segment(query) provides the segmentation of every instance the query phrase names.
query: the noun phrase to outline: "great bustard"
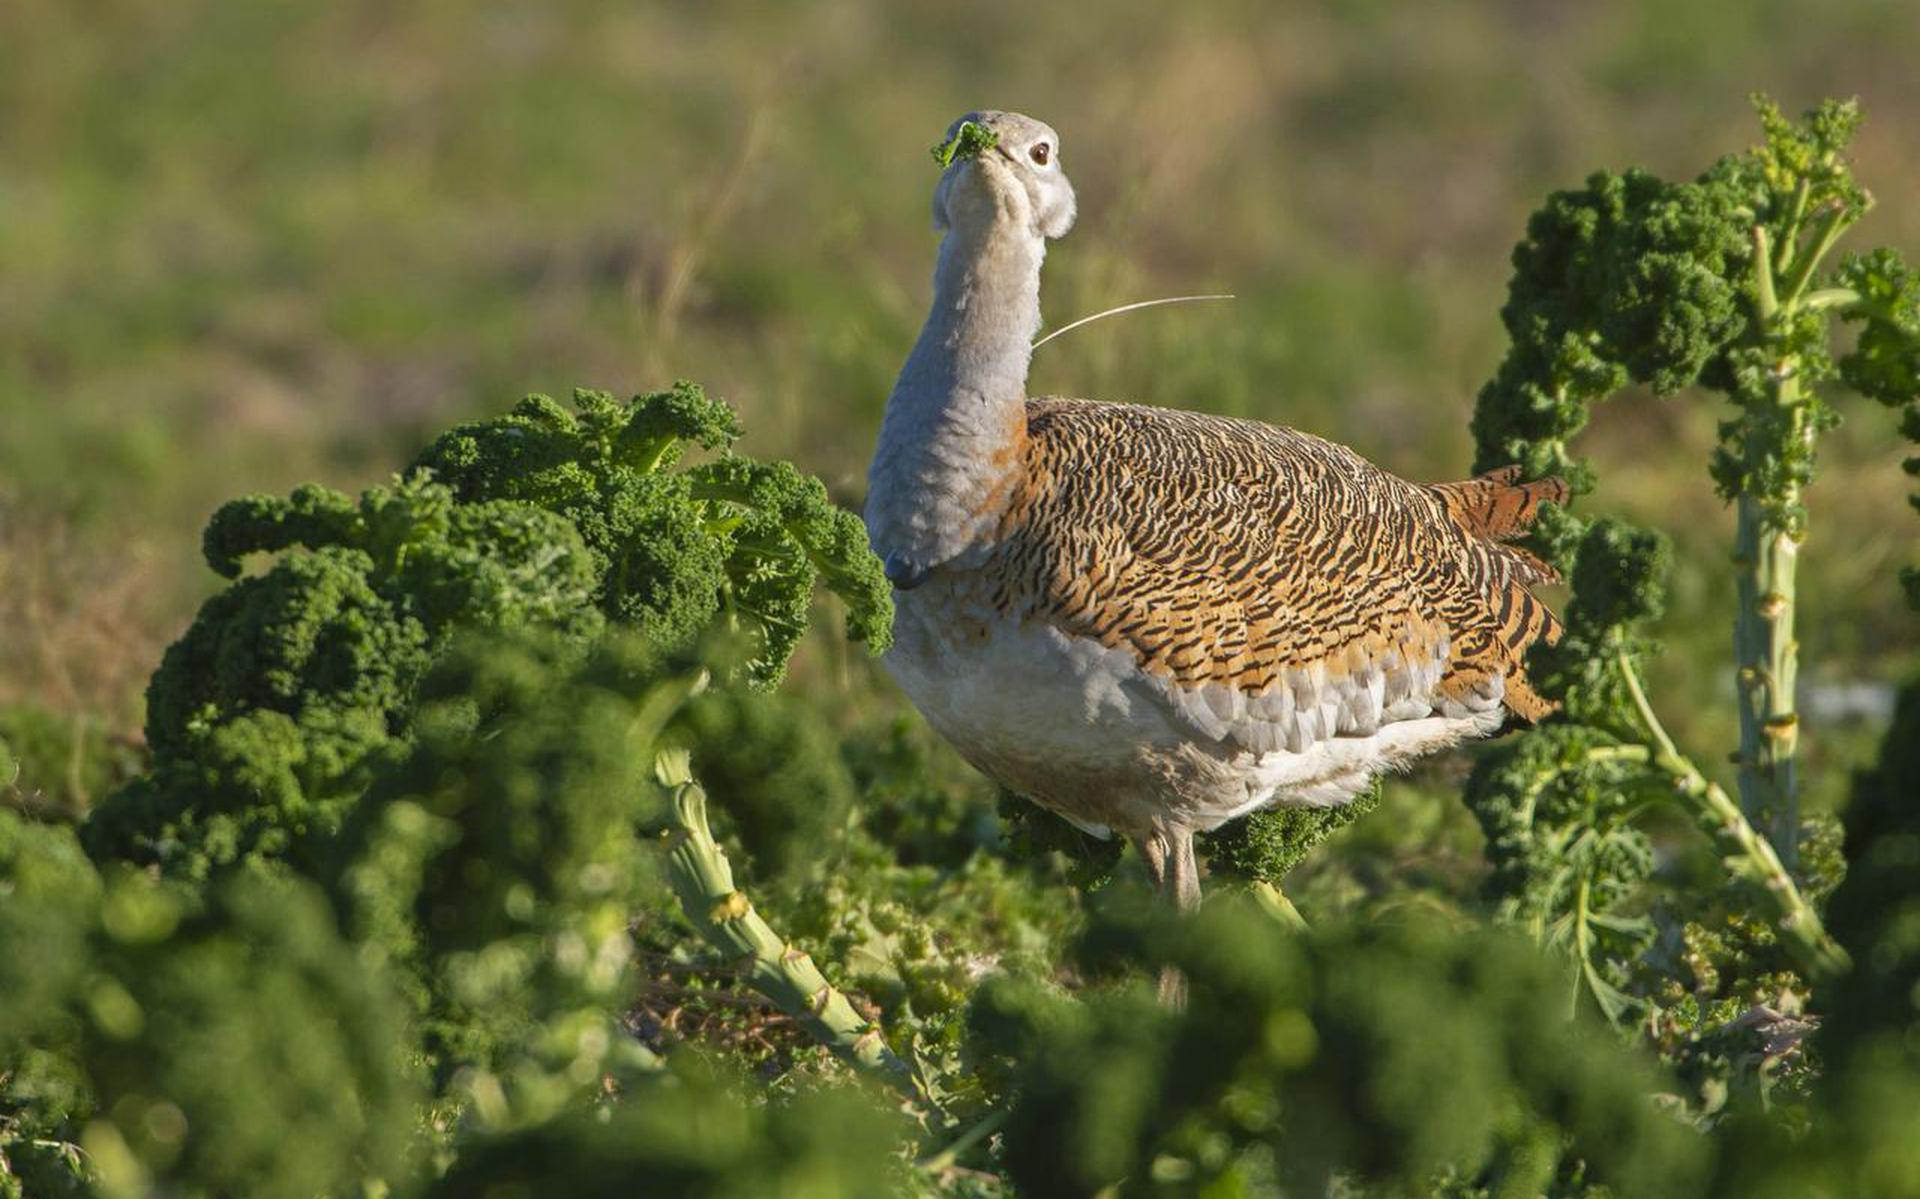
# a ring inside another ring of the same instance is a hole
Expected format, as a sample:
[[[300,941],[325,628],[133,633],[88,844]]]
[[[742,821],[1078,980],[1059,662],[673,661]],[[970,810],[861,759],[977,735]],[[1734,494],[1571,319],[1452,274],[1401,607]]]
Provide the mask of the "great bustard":
[[[1046,241],[1068,231],[1076,209],[1053,129],[1018,113],[974,112],[949,129],[962,151],[942,172],[932,204],[940,242],[931,312],[890,396],[871,472],[866,524],[896,588],[897,622],[887,667],[934,728],[985,774],[1097,835],[1122,834],[1137,845],[1155,882],[1186,908],[1200,895],[1191,837],[1266,805],[1333,806],[1350,801],[1376,773],[1548,709],[1522,670],[1528,645],[1558,636],[1558,621],[1526,588],[1556,579],[1550,567],[1502,540],[1524,531],[1542,501],[1565,498],[1560,482],[1519,483],[1515,471],[1425,487],[1384,472],[1345,448],[1286,428],[1167,409],[1025,394]]]

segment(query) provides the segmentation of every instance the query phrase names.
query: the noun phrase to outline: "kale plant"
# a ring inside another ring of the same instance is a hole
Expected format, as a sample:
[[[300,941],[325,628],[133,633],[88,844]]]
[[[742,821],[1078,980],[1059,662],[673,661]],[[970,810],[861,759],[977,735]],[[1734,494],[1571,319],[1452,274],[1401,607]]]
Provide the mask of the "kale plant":
[[[1594,174],[1583,188],[1554,194],[1528,224],[1503,316],[1512,345],[1474,412],[1479,469],[1519,461],[1531,475],[1561,474],[1579,495],[1594,489],[1594,473],[1570,448],[1595,403],[1632,384],[1664,395],[1695,387],[1718,393],[1731,405],[1709,472],[1720,494],[1736,507],[1734,661],[1740,722],[1737,799],[1677,747],[1653,708],[1639,671],[1653,644],[1645,630],[1662,612],[1669,551],[1658,532],[1552,510],[1541,523],[1536,546],[1570,576],[1573,592],[1561,643],[1536,648],[1530,663],[1564,715],[1484,755],[1466,795],[1488,836],[1492,895],[1506,913],[1570,951],[1582,989],[1614,1018],[1654,1005],[1653,1026],[1679,1021],[1693,1041],[1753,1007],[1756,987],[1805,991],[1797,977],[1832,978],[1847,970],[1847,956],[1822,926],[1816,905],[1839,876],[1830,837],[1799,817],[1794,568],[1812,526],[1803,498],[1819,437],[1839,419],[1833,403],[1849,390],[1903,410],[1908,433],[1919,432],[1920,278],[1887,249],[1830,262],[1837,241],[1872,205],[1843,156],[1860,118],[1855,103],[1826,102],[1795,125],[1761,99],[1762,145],[1721,160],[1692,182],[1669,182],[1640,171]],[[1654,869],[1645,815],[1676,804],[1716,845],[1737,889],[1676,910],[1650,908],[1645,884]],[[1830,345],[1836,319],[1861,326],[1853,350],[1837,358]]]
[[[686,1059],[665,1070],[636,1080],[615,1113],[581,1113],[523,1130],[481,1138],[465,1150],[449,1172],[425,1192],[429,1199],[461,1199],[564,1194],[570,1199],[623,1199],[636,1193],[636,1180],[645,1180],[646,1193],[727,1197],[785,1195],[808,1199],[886,1199],[906,1193],[911,1168],[894,1156],[900,1121],[851,1088],[822,1087],[769,1103],[760,1101],[748,1081],[707,1063]]]
[[[1223,898],[1184,925],[1144,906],[1116,902],[1099,914],[1078,949],[1081,968],[1111,978],[1122,968],[1178,966],[1190,981],[1190,1003],[1170,1012],[1134,976],[1078,1002],[1029,983],[1002,980],[982,991],[973,1011],[978,1040],[1001,1057],[1014,1098],[1007,1125],[1005,1167],[1024,1195],[1092,1195],[1120,1182],[1124,1194],[1425,1194],[1442,1173],[1515,1195],[1543,1193],[1564,1157],[1591,1177],[1635,1196],[1696,1195],[1707,1166],[1704,1144],[1647,1100],[1661,1084],[1658,1070],[1591,1019],[1571,1021],[1550,1001],[1554,966],[1521,937],[1495,930],[1459,930],[1429,917],[1295,932],[1252,903]]]
[[[104,880],[69,831],[0,814],[0,981],[20,1003],[0,1019],[0,1185],[42,1193],[219,1195],[387,1191],[480,1135],[504,1135],[584,1110],[614,1086],[643,1087],[659,1062],[623,1025],[632,990],[630,920],[686,863],[727,865],[713,838],[655,871],[645,838],[671,832],[669,791],[654,779],[657,754],[694,755],[756,816],[845,778],[818,770],[819,728],[767,695],[805,629],[817,580],[846,598],[849,634],[885,646],[890,595],[858,521],[794,468],[732,456],[733,414],[684,383],[625,405],[582,391],[573,416],[537,396],[503,419],[462,426],[436,441],[396,483],[354,499],[317,486],[226,504],[207,526],[205,558],[234,584],[208,601],[149,687],[152,768],[104,804],[81,830]],[[769,965],[801,1012],[826,984],[780,943]],[[863,1036],[862,1061],[889,1054],[841,998],[818,1026]],[[798,830],[757,829],[745,840],[774,863]],[[262,573],[240,578],[247,556],[276,555]],[[689,443],[718,456],[676,470]]]
[[[300,880],[240,876],[208,891],[195,891],[120,868],[98,875],[66,829],[30,824],[0,810],[0,987],[9,996],[0,1020],[0,1194],[305,1196],[348,1192],[405,1170],[420,1092],[407,1050],[404,1019],[386,978],[337,933],[322,898]]]
[[[589,656],[554,634],[468,636],[452,647],[419,686],[412,751],[360,799],[333,849],[338,871],[327,881],[344,928],[369,954],[392,964],[406,984],[435,1091],[488,1127],[505,1127],[552,1115],[597,1086],[603,1074],[632,1067],[634,1046],[618,1030],[620,1007],[631,988],[628,922],[656,879],[639,828],[655,812],[644,766],[660,720],[673,709],[646,700],[676,685],[652,648],[629,635],[611,638]]]
[[[415,688],[460,629],[539,629],[584,647],[609,623],[631,629],[662,650],[684,648],[720,618],[752,642],[740,670],[760,686],[777,682],[805,627],[817,579],[846,600],[848,635],[884,649],[890,632],[890,595],[855,516],[831,504],[821,483],[783,463],[763,464],[725,452],[740,431],[732,411],[685,382],[622,404],[603,392],[576,391],[572,414],[544,396],[528,397],[507,416],[457,427],[432,443],[392,487],[371,489],[357,500],[319,486],[301,487],[286,499],[251,497],[224,505],[206,527],[205,559],[233,584],[206,602],[188,633],[170,648],[147,693],[151,769],[97,806],[85,830],[93,854],[155,865],[176,876],[202,878],[238,863],[284,859],[309,872],[319,869],[318,851],[378,772],[405,757],[413,741]],[[674,470],[689,446],[721,453],[712,461]],[[276,555],[265,571],[240,577],[249,555]]]
[[[155,863],[177,876],[202,877],[240,861],[291,858],[309,870],[314,841],[331,833],[379,769],[397,759],[408,741],[413,687],[448,638],[460,627],[547,626],[580,639],[599,629],[593,565],[579,534],[563,516],[518,503],[463,505],[440,483],[414,481],[368,491],[357,501],[318,486],[302,487],[284,501],[252,496],[218,510],[205,533],[206,559],[220,575],[236,577],[245,554],[302,548],[207,600],[189,631],[169,649],[148,690],[147,738],[154,757],[148,772],[98,805],[87,826],[88,849],[97,856]]]

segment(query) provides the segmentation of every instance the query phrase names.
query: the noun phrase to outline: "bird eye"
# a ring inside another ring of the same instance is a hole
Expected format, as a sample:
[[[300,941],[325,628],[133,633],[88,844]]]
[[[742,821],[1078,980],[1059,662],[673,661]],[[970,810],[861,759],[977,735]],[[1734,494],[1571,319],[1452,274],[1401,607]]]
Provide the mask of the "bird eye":
[[[1049,143],[1042,141],[1033,145],[1029,152],[1031,158],[1036,164],[1044,166],[1049,162],[1051,151]]]

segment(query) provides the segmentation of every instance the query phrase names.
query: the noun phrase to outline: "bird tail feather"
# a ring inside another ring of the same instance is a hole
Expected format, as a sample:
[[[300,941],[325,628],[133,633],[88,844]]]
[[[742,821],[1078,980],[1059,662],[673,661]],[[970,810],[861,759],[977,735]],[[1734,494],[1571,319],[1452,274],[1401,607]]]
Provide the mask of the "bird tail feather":
[[[1507,708],[1522,720],[1539,721],[1558,707],[1535,691],[1524,671],[1525,652],[1535,642],[1557,643],[1562,623],[1528,588],[1562,582],[1560,572],[1531,552],[1509,543],[1532,529],[1544,502],[1565,503],[1571,494],[1566,482],[1555,477],[1523,483],[1518,465],[1492,470],[1471,480],[1433,485],[1431,491],[1438,497],[1451,519],[1467,534],[1490,567],[1488,616],[1495,628],[1487,646],[1493,657],[1503,660]]]

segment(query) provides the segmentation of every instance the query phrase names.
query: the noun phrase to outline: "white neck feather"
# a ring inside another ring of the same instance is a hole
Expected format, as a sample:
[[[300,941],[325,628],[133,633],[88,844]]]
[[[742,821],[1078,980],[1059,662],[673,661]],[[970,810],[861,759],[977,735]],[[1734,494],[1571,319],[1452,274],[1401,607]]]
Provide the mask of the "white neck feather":
[[[988,544],[1022,470],[1020,450],[1025,438],[1026,383],[1032,340],[1040,325],[1039,275],[1046,244],[1027,222],[1001,207],[987,220],[954,225],[943,239],[934,278],[934,299],[928,319],[890,395],[869,480],[866,518],[872,543],[897,579],[915,582],[935,566],[964,563],[966,553]]]

